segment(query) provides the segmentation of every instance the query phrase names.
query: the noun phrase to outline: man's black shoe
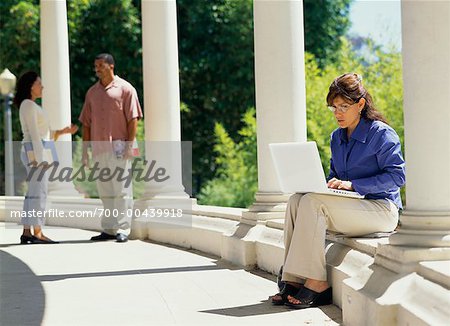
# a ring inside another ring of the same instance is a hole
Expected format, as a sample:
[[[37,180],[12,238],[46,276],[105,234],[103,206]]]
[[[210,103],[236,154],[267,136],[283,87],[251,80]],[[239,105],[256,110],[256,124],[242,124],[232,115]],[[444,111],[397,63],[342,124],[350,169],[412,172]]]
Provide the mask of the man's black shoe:
[[[91,237],[91,241],[101,241],[114,240],[116,239],[116,235],[111,235],[104,232],[101,232],[100,235]]]
[[[116,241],[119,242],[127,242],[128,240],[128,239],[127,235],[121,233],[117,233],[115,237]]]

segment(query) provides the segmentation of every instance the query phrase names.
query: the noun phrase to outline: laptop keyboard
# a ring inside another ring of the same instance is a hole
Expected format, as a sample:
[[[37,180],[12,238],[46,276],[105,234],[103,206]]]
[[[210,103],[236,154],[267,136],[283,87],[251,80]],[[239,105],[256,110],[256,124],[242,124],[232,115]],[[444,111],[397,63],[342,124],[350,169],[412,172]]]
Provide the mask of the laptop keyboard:
[[[353,196],[357,194],[357,193],[353,191],[349,191],[340,189],[334,189],[328,188],[328,190],[334,193],[335,193],[345,196]]]

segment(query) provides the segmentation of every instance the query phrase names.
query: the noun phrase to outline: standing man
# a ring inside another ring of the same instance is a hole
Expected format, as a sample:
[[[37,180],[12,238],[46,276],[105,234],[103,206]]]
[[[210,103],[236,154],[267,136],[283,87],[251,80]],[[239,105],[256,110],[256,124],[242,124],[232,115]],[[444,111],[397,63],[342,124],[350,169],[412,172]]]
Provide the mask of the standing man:
[[[79,120],[83,126],[83,164],[89,167],[88,148],[92,146],[92,156],[97,165],[98,170],[102,173],[108,170],[112,173],[118,168],[124,171],[130,171],[130,161],[133,143],[136,137],[137,121],[142,118],[142,112],[135,88],[127,81],[114,74],[115,61],[111,54],[104,53],[96,56],[94,64],[96,76],[100,79],[87,92],[83,108]],[[100,178],[96,180],[98,193],[104,207],[104,211],[101,220],[102,232],[97,236],[92,236],[91,241],[98,241],[115,240],[119,242],[125,242],[129,239],[125,233],[130,227],[130,214],[127,210],[132,208],[133,201],[131,183],[127,188],[125,178],[119,178],[116,173],[115,178]]]

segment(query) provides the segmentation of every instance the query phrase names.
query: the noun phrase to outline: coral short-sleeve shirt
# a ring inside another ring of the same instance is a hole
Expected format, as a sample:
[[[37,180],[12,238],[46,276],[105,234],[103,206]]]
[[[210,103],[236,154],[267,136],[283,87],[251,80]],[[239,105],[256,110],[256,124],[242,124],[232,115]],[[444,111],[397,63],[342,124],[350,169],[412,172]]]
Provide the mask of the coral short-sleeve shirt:
[[[142,118],[142,112],[135,88],[127,81],[115,75],[113,81],[105,87],[99,82],[93,85],[88,91],[86,95],[84,105],[78,120],[84,125],[90,128],[91,141],[102,141],[127,140],[128,134],[127,126],[129,121]]]

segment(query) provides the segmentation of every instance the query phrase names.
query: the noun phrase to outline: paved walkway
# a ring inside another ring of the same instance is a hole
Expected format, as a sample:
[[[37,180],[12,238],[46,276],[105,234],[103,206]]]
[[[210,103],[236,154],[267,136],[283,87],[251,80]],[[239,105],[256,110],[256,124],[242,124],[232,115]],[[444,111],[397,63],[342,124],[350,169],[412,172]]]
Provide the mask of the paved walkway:
[[[266,298],[277,290],[273,276],[259,271],[247,271],[202,253],[136,240],[125,243],[108,242],[98,243],[87,241],[94,233],[89,231],[61,228],[46,228],[47,236],[63,242],[53,245],[18,245],[21,228],[15,225],[0,223],[0,325],[65,325],[214,325],[335,325],[341,323],[341,311],[334,306],[294,311],[284,307],[273,307]]]

